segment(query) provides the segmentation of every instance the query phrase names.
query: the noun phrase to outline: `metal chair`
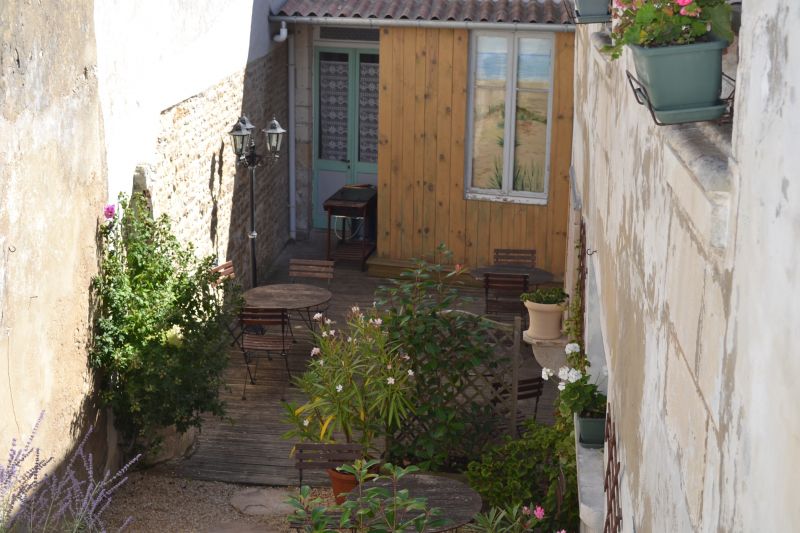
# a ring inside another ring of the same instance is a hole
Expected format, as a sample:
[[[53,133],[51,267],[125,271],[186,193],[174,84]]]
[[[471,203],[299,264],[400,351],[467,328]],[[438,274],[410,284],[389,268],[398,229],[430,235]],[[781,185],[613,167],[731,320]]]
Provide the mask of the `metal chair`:
[[[326,260],[302,259],[296,259],[292,258],[289,262],[289,277],[292,283],[299,279],[319,279],[326,280],[329,286],[334,277],[334,261]],[[318,312],[325,313],[330,305],[326,303],[325,305],[308,308],[304,311],[297,311],[301,318],[312,331],[314,328],[314,322],[312,319],[312,315]]]
[[[520,299],[521,294],[528,291],[529,284],[528,282],[529,276],[525,274],[485,273],[484,278],[485,302],[485,314],[489,315],[494,314],[510,314],[524,316],[526,310]]]
[[[544,389],[544,380],[539,376],[519,379],[517,383],[516,407],[512,413],[516,413],[515,427],[517,436],[524,433],[524,422],[529,419],[535,421],[538,413],[538,405]],[[511,395],[508,384],[504,385],[500,383],[496,382],[492,384],[497,394],[493,403],[498,403],[506,401]],[[530,400],[534,401],[532,413],[532,418],[530,415],[530,409],[524,409]]]
[[[536,266],[536,249],[494,249],[494,265],[509,265],[533,268]]]
[[[247,377],[244,383],[242,399],[246,399],[246,388],[248,380],[254,385],[258,362],[257,353],[264,352],[269,360],[273,359],[270,354],[278,352],[284,359],[285,366],[290,382],[292,377],[288,362],[287,338],[290,333],[288,315],[286,309],[245,307],[240,314],[239,319],[241,334],[237,342],[243,354],[247,372]],[[255,365],[251,372],[251,365],[255,360]]]

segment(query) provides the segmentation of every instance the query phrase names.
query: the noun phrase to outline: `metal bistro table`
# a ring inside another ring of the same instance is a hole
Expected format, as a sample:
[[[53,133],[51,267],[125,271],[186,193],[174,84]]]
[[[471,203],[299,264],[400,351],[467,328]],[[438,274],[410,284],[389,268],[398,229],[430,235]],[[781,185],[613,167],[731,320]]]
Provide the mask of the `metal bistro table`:
[[[247,290],[244,294],[246,305],[254,307],[284,309],[298,312],[301,317],[309,328],[314,329],[310,314],[312,310],[329,302],[333,294],[325,288],[305,284],[295,283],[293,284],[272,284],[257,287]]]
[[[482,501],[480,495],[466,484],[446,476],[417,473],[405,476],[398,481],[398,490],[408,489],[410,498],[426,498],[428,508],[438,507],[442,512],[438,516],[448,520],[447,524],[436,528],[426,528],[425,533],[435,533],[449,531],[454,531],[472,521],[473,517],[481,511]],[[391,488],[391,481],[385,480],[366,484],[366,487],[370,485]],[[358,490],[354,489],[348,496],[349,501],[358,498]]]

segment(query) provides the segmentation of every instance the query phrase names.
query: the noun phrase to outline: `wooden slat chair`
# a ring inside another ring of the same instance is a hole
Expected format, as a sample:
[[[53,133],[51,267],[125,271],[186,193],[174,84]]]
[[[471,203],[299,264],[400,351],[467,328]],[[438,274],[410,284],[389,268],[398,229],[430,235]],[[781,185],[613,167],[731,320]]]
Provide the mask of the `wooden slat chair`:
[[[334,261],[305,259],[298,259],[292,258],[289,263],[289,277],[292,282],[299,278],[323,279],[330,283],[334,276]]]
[[[494,249],[494,265],[510,265],[535,268],[536,264],[536,249]]]
[[[233,261],[228,261],[210,269],[212,270],[210,272],[219,274],[219,278],[214,284],[215,287],[225,281],[233,279],[236,277],[235,272]]]
[[[299,443],[294,446],[295,465],[299,473],[299,483],[302,487],[304,470],[311,469],[315,470],[336,468],[344,464],[351,464],[356,460],[364,457],[364,451],[361,445],[357,443]]]
[[[510,314],[524,316],[526,310],[520,299],[521,294],[528,291],[529,284],[528,282],[529,276],[526,274],[484,273],[484,279],[485,301],[485,314],[489,315],[496,314]]]
[[[517,395],[516,418],[515,423],[517,436],[521,435],[525,430],[524,421],[531,419],[535,421],[538,414],[538,409],[539,401],[543,393],[544,385],[544,380],[539,376],[519,379],[517,383]],[[493,403],[505,402],[511,395],[508,384],[492,383],[496,393],[495,399]],[[533,401],[532,417],[530,406],[531,400]],[[505,424],[502,424],[503,427],[509,427]]]
[[[258,362],[257,353],[262,352],[267,355],[268,360],[272,360],[271,353],[279,353],[284,359],[286,369],[290,382],[292,377],[288,362],[288,337],[290,333],[288,317],[286,309],[245,307],[240,314],[239,318],[241,334],[237,342],[243,354],[247,371],[247,376],[244,382],[242,400],[246,399],[246,388],[248,381],[254,385]],[[256,361],[252,371],[250,364]]]

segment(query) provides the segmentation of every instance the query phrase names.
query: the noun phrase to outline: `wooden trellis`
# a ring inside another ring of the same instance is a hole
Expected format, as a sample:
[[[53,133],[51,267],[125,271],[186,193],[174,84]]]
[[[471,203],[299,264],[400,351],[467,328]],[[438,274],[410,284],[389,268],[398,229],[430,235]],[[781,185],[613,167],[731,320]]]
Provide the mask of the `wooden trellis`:
[[[517,436],[518,401],[517,403],[520,368],[520,359],[519,355],[522,329],[521,317],[515,317],[513,325],[488,320],[487,343],[491,345],[492,356],[483,364],[475,367],[466,375],[459,377],[457,390],[452,399],[452,405],[447,405],[458,410],[473,410],[477,405],[481,410],[481,415],[489,422],[495,422],[496,435],[505,434]],[[394,435],[394,441],[404,443],[414,442],[417,436],[435,429],[427,426],[427,422],[413,415],[403,423],[403,428]],[[419,403],[426,401],[423,396],[417,399]],[[442,383],[443,388],[452,385],[449,383]],[[464,311],[450,311],[454,313],[468,313]]]
[[[616,428],[611,415],[611,409],[609,404],[607,411],[605,427],[605,435],[607,443],[607,461],[605,473],[604,488],[606,499],[606,511],[604,527],[604,533],[617,533],[621,531],[622,527],[622,516],[619,498],[619,479],[620,465],[617,454]]]

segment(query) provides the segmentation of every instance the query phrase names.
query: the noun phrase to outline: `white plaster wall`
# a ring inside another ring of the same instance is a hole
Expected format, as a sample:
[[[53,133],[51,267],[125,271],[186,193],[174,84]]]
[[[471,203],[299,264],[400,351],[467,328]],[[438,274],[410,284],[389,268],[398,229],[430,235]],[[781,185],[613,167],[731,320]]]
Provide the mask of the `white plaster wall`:
[[[94,11],[98,56],[98,77],[104,123],[108,170],[108,200],[115,202],[119,192],[130,193],[136,164],[153,162],[161,111],[209,88],[244,67],[247,63],[268,53],[271,41],[267,20],[270,6],[282,4],[284,0],[147,0],[133,2],[129,0],[103,0],[95,2]]]
[[[659,128],[653,125],[648,112],[636,103],[625,80],[625,69],[634,70],[628,51],[618,62],[611,62],[590,43],[590,34],[601,26],[579,27],[576,48],[576,103],[573,163],[587,227],[587,247],[598,251],[592,257],[598,292],[598,315],[610,371],[609,392],[620,441],[623,531],[795,531],[800,523],[800,509],[793,492],[800,478],[800,421],[795,412],[800,400],[800,361],[794,354],[794,331],[800,323],[800,275],[796,274],[800,256],[800,188],[796,178],[800,164],[800,105],[796,92],[800,84],[800,39],[791,32],[800,22],[800,5],[792,0],[747,2],[741,29],[735,122],[733,128],[703,124]]]

